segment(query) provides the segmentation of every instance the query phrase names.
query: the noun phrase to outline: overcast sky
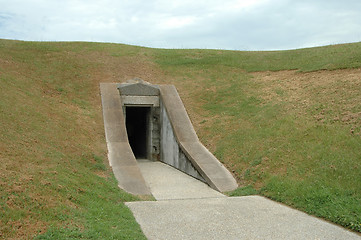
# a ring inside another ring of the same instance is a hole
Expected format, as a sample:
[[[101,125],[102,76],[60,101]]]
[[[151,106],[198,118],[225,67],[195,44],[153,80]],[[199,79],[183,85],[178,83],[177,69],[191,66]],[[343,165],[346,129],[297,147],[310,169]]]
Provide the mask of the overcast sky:
[[[45,41],[88,41],[121,43],[151,47],[164,48],[203,48],[241,50],[274,50],[300,48],[361,41],[361,0],[186,0],[34,0],[0,0],[0,38],[24,40]]]

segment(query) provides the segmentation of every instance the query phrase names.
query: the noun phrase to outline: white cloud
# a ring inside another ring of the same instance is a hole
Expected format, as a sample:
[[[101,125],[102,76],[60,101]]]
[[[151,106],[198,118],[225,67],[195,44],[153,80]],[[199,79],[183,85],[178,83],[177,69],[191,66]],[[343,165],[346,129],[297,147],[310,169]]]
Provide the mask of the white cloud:
[[[175,17],[171,16],[166,16],[158,23],[158,27],[161,29],[167,29],[165,30],[181,28],[186,27],[195,23],[197,19],[196,17],[192,16],[179,16]]]
[[[269,0],[253,0],[255,1],[249,0],[236,0],[232,1],[223,1],[223,3],[219,4],[217,7],[218,10],[227,11],[245,11],[250,10],[258,6],[260,6],[264,4],[266,4],[271,1]]]
[[[152,1],[138,0],[13,0],[0,0],[0,38],[31,40],[71,40],[116,42],[155,47],[178,48],[212,48],[257,50],[294,48],[343,42],[361,41],[361,15],[359,11],[361,7],[361,0],[346,0],[342,1],[332,0],[307,0],[303,1],[289,0],[197,0],[176,0],[172,1],[158,0]]]

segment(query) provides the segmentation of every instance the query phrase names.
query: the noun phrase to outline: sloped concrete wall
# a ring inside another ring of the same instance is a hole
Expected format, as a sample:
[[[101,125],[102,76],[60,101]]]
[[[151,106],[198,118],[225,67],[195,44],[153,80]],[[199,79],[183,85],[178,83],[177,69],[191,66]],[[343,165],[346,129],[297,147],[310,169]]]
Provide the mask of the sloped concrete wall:
[[[160,105],[161,115],[160,113],[161,119],[161,161],[176,168],[181,171],[202,181],[205,182],[204,178],[203,178],[193,166],[190,160],[186,156],[180,147],[174,135],[173,129],[168,117],[167,113],[161,101]]]
[[[122,189],[130,193],[138,195],[152,195],[141,173],[134,155],[129,144],[125,125],[125,121],[122,109],[122,105],[119,93],[116,88],[116,84],[108,83],[100,83],[100,89],[102,104],[105,133],[108,151],[108,155],[109,163],[118,182],[118,186]]]
[[[236,180],[232,175],[204,145],[200,142],[198,138],[184,106],[180,98],[176,89],[173,85],[160,85],[160,93],[161,101],[163,105],[162,109],[167,113],[168,121],[170,123],[174,136],[179,147],[185,156],[191,163],[194,168],[202,177],[209,186],[221,192],[231,191],[238,187]],[[172,145],[173,151],[176,151],[176,147]],[[173,164],[177,164],[175,160]]]

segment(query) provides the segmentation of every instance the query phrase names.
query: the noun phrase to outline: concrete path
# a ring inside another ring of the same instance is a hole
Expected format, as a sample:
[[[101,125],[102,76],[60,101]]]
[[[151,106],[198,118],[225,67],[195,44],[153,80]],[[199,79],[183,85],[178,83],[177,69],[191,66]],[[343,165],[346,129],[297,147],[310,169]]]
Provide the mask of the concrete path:
[[[148,239],[233,239],[272,239],[279,240],[283,239],[287,240],[296,239],[319,239],[360,240],[361,237],[342,228],[275,202],[259,196],[247,196],[245,197],[213,198],[205,199],[170,200],[154,202],[137,202],[127,203],[127,205],[133,212],[135,217]]]
[[[154,162],[147,160],[138,160],[138,165],[145,180],[147,182],[152,194],[156,200],[186,199],[203,198],[226,197],[226,196],[214,190],[204,183],[196,179],[185,174],[170,166],[160,162]]]
[[[130,202],[126,204],[131,210],[147,238],[152,240],[173,239],[270,239],[308,239],[361,240],[361,236],[343,228],[306,214],[260,196],[226,197],[210,188],[205,184],[166,165],[159,162],[139,161],[138,164],[145,180],[148,184],[153,195],[158,201]]]

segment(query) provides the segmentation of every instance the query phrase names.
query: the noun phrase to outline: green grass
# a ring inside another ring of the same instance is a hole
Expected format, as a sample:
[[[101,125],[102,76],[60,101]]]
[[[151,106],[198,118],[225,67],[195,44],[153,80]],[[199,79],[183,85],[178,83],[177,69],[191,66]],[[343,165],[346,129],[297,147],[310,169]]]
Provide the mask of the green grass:
[[[330,70],[348,68],[357,68],[361,66],[361,43],[355,43],[353,44],[347,44],[303,49],[283,51],[244,52],[234,51],[212,50],[168,50],[160,49],[154,53],[156,57],[156,61],[163,66],[184,67],[207,68],[215,66],[221,66],[239,68],[248,71],[272,71],[296,69],[302,71]]]
[[[85,48],[89,44],[75,44],[55,43],[57,44],[7,41],[1,40],[0,45],[0,90],[2,97],[0,101],[1,124],[0,131],[0,156],[1,160],[0,173],[0,238],[32,239],[35,235],[37,239],[145,239],[131,212],[122,202],[140,199],[120,190],[107,164],[104,134],[102,127],[100,100],[96,93],[98,85],[94,81],[89,70],[97,67],[92,61],[68,50]]]
[[[329,83],[312,82],[308,85],[304,84],[300,101],[292,99],[295,90],[285,85],[287,80],[276,80],[267,86],[268,82],[261,82],[253,78],[253,71],[297,70],[301,72],[309,72],[323,70],[330,70],[360,67],[361,61],[360,57],[361,43],[331,46],[317,48],[275,52],[240,52],[208,50],[162,50],[156,53],[156,60],[174,79],[174,83],[190,95],[189,106],[193,106],[194,102],[202,104],[202,108],[195,110],[202,114],[198,129],[201,140],[212,149],[217,158],[233,171],[240,184],[240,188],[229,194],[233,197],[257,193],[287,204],[309,213],[329,220],[355,231],[361,232],[361,151],[361,114],[361,78],[351,82],[346,76]],[[316,72],[307,75],[295,85],[319,75]],[[340,120],[346,113],[355,116],[352,121]],[[333,72],[324,72],[326,81]],[[273,98],[263,98],[268,94],[274,94]],[[307,100],[307,106],[302,105],[303,100]],[[190,84],[195,78],[199,82]]]
[[[360,232],[360,216],[361,208],[360,199],[357,191],[349,188],[339,187],[338,188],[320,178],[313,177],[302,181],[296,180],[291,180],[286,177],[281,177],[275,176],[269,179],[265,187],[261,190],[261,194],[299,209],[316,216],[325,218],[333,222],[353,230]]]
[[[62,178],[57,180],[58,185],[46,191],[58,191],[61,198],[65,198],[72,203],[73,207],[64,205],[49,214],[46,218],[52,221],[56,220],[62,223],[63,226],[58,226],[54,223],[44,234],[39,235],[36,239],[145,239],[139,227],[135,222],[132,214],[128,208],[123,204],[123,201],[130,201],[137,200],[137,198],[118,190],[115,178],[105,179],[101,177],[92,176],[91,173],[86,174],[86,172],[81,173],[77,172],[74,173],[59,166],[57,173]],[[89,157],[84,155],[84,160]],[[94,166],[99,166],[97,162]],[[80,209],[74,206],[80,206]],[[102,169],[106,168],[103,165]]]
[[[247,185],[249,186],[240,187],[235,190],[231,192],[228,192],[227,195],[232,197],[235,196],[241,196],[256,195],[261,193],[252,186],[253,185]]]
[[[0,212],[0,238],[41,239],[143,239],[144,235],[123,202],[141,199],[119,190],[107,162],[99,92],[99,82],[120,82],[132,77],[140,77],[155,84],[174,84],[179,92],[201,140],[234,174],[241,188],[228,194],[232,196],[260,194],[336,223],[361,233],[361,151],[361,104],[361,81],[358,70],[361,66],[361,43],[357,43],[287,51],[249,52],[210,50],[176,50],[152,49],[119,44],[46,42],[27,42],[0,40],[0,160]],[[297,73],[274,71],[294,69]],[[254,71],[270,71],[260,76]]]

